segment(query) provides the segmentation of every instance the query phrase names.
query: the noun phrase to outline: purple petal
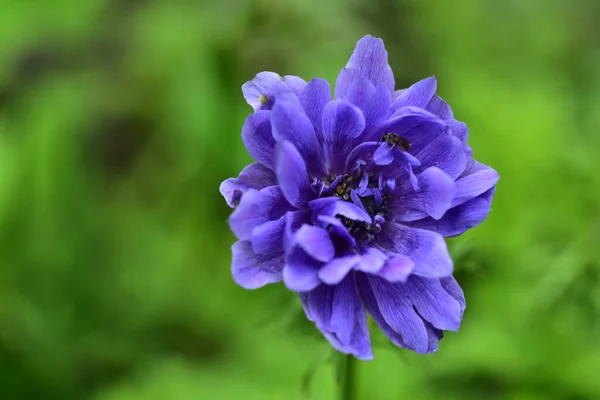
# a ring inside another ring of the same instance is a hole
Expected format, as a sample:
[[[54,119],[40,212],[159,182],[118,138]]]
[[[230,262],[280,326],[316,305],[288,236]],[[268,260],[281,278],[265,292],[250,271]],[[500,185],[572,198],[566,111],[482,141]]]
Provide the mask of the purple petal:
[[[462,313],[466,307],[466,303],[463,291],[454,277],[450,276],[445,278],[441,278],[440,281],[445,290],[459,303]],[[461,313],[460,319],[462,319],[462,315]]]
[[[333,100],[326,105],[323,114],[323,124],[322,128],[324,148],[329,171],[335,174],[339,174],[343,172],[346,157],[352,148],[352,143],[358,138],[365,128],[365,120],[360,109],[356,107],[344,100]]]
[[[368,142],[364,142],[355,147],[350,153],[347,158],[346,163],[345,170],[348,171],[352,170],[356,165],[361,164],[368,164],[373,157],[374,153],[381,144],[375,141],[370,141]]]
[[[462,314],[462,310],[460,305],[444,288],[438,279],[429,279],[415,276],[411,276],[405,285],[405,290],[421,317],[431,323],[435,328],[443,330],[457,331],[460,325]]]
[[[376,275],[384,279],[389,282],[405,282],[410,275],[414,267],[414,262],[408,257],[401,255],[393,255],[387,259],[383,267],[378,271]]]
[[[335,98],[344,98],[353,84],[361,78],[366,78],[376,87],[380,82],[385,86],[390,93],[394,90],[394,78],[392,70],[388,63],[388,57],[382,39],[376,38],[368,35],[358,41],[355,49],[344,69],[340,73],[336,81],[335,94]]]
[[[373,160],[375,164],[381,166],[388,165],[392,163],[394,159],[394,155],[390,148],[390,146],[386,143],[381,143],[376,150],[373,155]]]
[[[430,101],[425,108],[428,111],[432,113],[445,120],[449,120],[449,119],[453,118],[453,113],[450,107],[440,96],[434,95]]]
[[[348,277],[339,284],[335,286],[322,285],[307,293],[301,293],[300,297],[308,319],[315,322],[317,327],[331,343],[334,348],[341,352],[351,354],[360,359],[367,360],[373,359],[365,311],[362,305],[354,283],[352,277]]]
[[[286,217],[283,216],[277,220],[266,222],[252,229],[251,238],[252,248],[255,253],[262,254],[270,254],[283,251],[283,235]]]
[[[261,164],[273,169],[273,161],[275,144],[275,140],[272,135],[271,129],[270,116],[271,112],[267,110],[262,110],[248,116],[242,129],[242,139],[250,155]]]
[[[360,256],[354,255],[356,256],[350,256],[335,258],[320,269],[318,276],[325,283],[331,285],[339,284],[346,276],[360,261]]]
[[[283,238],[283,242],[284,248],[286,252],[291,252],[295,246],[295,239],[294,235],[300,228],[304,224],[310,222],[310,210],[300,210],[298,211],[290,211],[285,214],[285,222]]]
[[[402,283],[390,283],[380,278],[370,276],[367,278],[370,283],[376,304],[372,304],[366,307],[379,325],[379,320],[371,310],[376,307],[385,325],[380,326],[386,335],[390,329],[401,336],[402,342],[396,344],[394,336],[389,336],[395,344],[408,348],[422,354],[426,353],[428,349],[428,333],[423,320],[414,309],[409,299]]]
[[[299,94],[307,84],[301,78],[293,76],[282,77],[274,72],[261,72],[251,81],[246,82],[242,86],[242,90],[244,97],[249,105],[256,111],[261,110],[268,110],[272,108],[276,97],[284,93],[292,92]]]
[[[315,193],[309,183],[309,179],[304,160],[292,143],[284,141],[278,144],[277,148],[275,169],[279,185],[286,199],[297,208],[301,208],[307,205],[310,200],[315,197]]]
[[[287,93],[278,97],[277,101],[271,113],[272,134],[276,141],[280,142],[285,141],[291,142],[298,150],[308,167],[308,171],[312,176],[319,177],[325,175],[321,146],[317,138],[313,125],[303,109],[298,98],[293,94]]]
[[[267,284],[282,281],[283,256],[281,253],[267,256],[257,254],[253,252],[251,244],[246,241],[238,241],[232,245],[232,275],[235,282],[242,287],[246,289],[254,289],[259,288]]]
[[[446,212],[444,216],[439,220],[435,220],[431,218],[426,218],[416,221],[410,222],[409,225],[416,228],[429,230],[438,233],[443,236],[448,237],[457,236],[474,227],[482,223],[488,216],[494,191],[494,187],[477,197],[452,208]]]
[[[314,78],[309,83],[299,97],[300,102],[314,128],[319,143],[323,143],[322,122],[322,116],[325,106],[331,99],[331,89],[329,84],[325,79],[319,78]]]
[[[462,122],[453,119],[448,121],[447,121],[451,134],[455,136],[460,140],[463,145],[467,146],[468,136],[468,128],[466,124]]]
[[[381,83],[375,87],[367,78],[361,78],[352,85],[346,97],[346,100],[358,107],[362,112],[365,119],[365,134],[374,129],[386,119],[387,119],[391,102],[391,97],[389,91],[385,85]]]
[[[423,167],[435,166],[447,173],[453,180],[459,177],[463,172],[467,164],[467,158],[464,147],[460,140],[454,136],[449,134],[443,134],[434,139],[434,140],[415,154],[415,157],[421,161]]]
[[[251,189],[259,190],[268,186],[277,185],[277,179],[273,171],[259,163],[252,163],[242,170],[238,178],[231,178],[222,182],[219,189],[229,206],[233,208],[239,203],[244,193]]]
[[[442,236],[434,232],[410,227],[392,222],[389,222],[384,225],[383,230],[378,236],[377,240],[382,247],[389,251],[410,257],[415,263],[413,274],[426,277],[439,278],[451,275],[453,267],[453,263],[451,259],[445,242]]]
[[[396,111],[403,107],[412,106],[419,107],[425,109],[432,99],[435,94],[437,87],[437,82],[435,77],[429,77],[418,82],[412,85],[401,93],[397,97],[392,104],[390,113],[393,115]]]
[[[440,219],[451,206],[452,200],[454,196],[454,190],[455,182],[445,172],[435,167],[430,167],[420,174],[419,179],[419,188],[415,192],[410,182],[403,181],[399,187],[388,207],[395,220],[400,221],[409,221],[430,216],[435,219]]]
[[[336,197],[329,197],[325,198],[321,198],[310,201],[309,206],[314,216],[322,215],[332,217],[340,215],[353,220],[371,223],[372,221],[371,217],[363,210],[352,203],[344,201]]]
[[[474,161],[469,170],[464,172],[463,176],[456,181],[456,187],[455,194],[452,205],[455,206],[465,202],[487,191],[497,183],[499,179],[499,174],[493,169],[475,161]]]
[[[316,260],[323,262],[328,262],[333,259],[335,252],[334,247],[328,232],[321,228],[306,224],[301,226],[299,230],[295,234],[294,239],[295,243],[303,249],[308,255]]]
[[[293,291],[303,292],[312,290],[317,287],[320,283],[318,276],[318,272],[322,264],[310,257],[301,247],[296,247],[286,253],[285,262],[283,269],[283,281],[286,287]]]
[[[434,353],[438,350],[439,341],[443,338],[443,331],[435,328],[430,322],[424,321],[428,334],[428,347],[427,354]]]
[[[395,133],[409,141],[413,149],[418,150],[423,143],[427,143],[433,138],[438,135],[440,130],[446,129],[446,123],[442,120],[434,115],[423,109],[412,107],[406,107],[401,110],[402,112],[383,122],[375,132],[375,135],[371,137],[365,137],[365,140],[372,140],[379,141],[382,134],[391,132]],[[423,138],[422,135],[427,135],[427,138]]]
[[[360,264],[357,267],[358,270],[368,273],[376,273],[380,271],[383,267],[385,263],[388,258],[388,256],[378,249],[374,247],[369,247],[361,256]]]
[[[356,241],[351,235],[348,230],[343,224],[339,218],[325,215],[319,215],[317,218],[317,222],[324,228],[328,229],[331,233],[341,238],[347,242],[352,247],[356,246]]]
[[[285,212],[289,210],[289,205],[285,200],[280,190],[276,187],[269,187],[259,191],[252,189],[246,192],[241,201],[229,218],[229,224],[232,231],[239,240],[251,240],[252,236],[252,232],[254,228],[268,221],[280,218]]]

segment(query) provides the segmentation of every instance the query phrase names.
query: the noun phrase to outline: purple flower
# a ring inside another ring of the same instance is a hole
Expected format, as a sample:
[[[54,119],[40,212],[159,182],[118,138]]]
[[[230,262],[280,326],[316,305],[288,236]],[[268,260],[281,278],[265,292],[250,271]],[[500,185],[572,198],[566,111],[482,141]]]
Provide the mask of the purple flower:
[[[242,141],[256,162],[246,167],[238,177],[225,180],[219,189],[229,205],[235,208],[229,220],[230,227],[239,240],[233,245],[232,275],[240,286],[251,290],[280,280],[291,290],[298,293],[306,314],[336,349],[363,359],[373,358],[366,316],[367,312],[395,345],[422,353],[436,352],[443,330],[457,331],[465,308],[463,292],[452,275],[453,265],[443,237],[458,235],[482,222],[488,214],[498,175],[494,170],[474,160],[467,142],[467,126],[454,119],[449,105],[436,94],[436,81],[433,77],[425,79],[404,90],[394,91],[394,79],[382,40],[367,35],[357,43],[355,51],[337,78],[333,100],[329,83],[318,77],[307,83],[300,78],[264,72],[242,86],[245,99],[255,109],[243,126]]]

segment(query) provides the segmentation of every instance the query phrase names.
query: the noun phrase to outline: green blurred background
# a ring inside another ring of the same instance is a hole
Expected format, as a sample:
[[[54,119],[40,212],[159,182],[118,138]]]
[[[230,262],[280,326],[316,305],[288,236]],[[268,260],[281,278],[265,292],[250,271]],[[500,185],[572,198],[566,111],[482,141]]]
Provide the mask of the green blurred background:
[[[329,349],[300,318],[296,297],[279,285],[248,292],[234,285],[229,272],[231,235],[226,222],[229,211],[217,191],[221,181],[236,174],[250,160],[240,140],[240,127],[251,110],[241,95],[240,85],[262,70],[334,80],[359,38],[368,33],[384,38],[399,88],[435,73],[440,93],[469,126],[475,158],[496,168],[502,175],[489,219],[481,226],[449,242],[456,261],[456,274],[466,293],[468,305],[460,333],[447,334],[437,354],[423,357],[390,346],[375,332],[375,360],[358,366],[357,399],[434,399],[573,400],[600,399],[600,157],[600,2],[589,0],[465,0],[459,1],[363,0],[213,0],[0,0],[0,399],[152,400],[157,399],[302,399],[312,370],[311,399],[334,399],[334,368],[328,363],[315,367]]]

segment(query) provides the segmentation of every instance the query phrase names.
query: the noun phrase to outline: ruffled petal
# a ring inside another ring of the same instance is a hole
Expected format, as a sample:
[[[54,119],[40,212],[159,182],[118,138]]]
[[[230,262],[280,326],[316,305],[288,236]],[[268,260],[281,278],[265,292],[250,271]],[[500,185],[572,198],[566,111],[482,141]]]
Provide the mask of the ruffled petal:
[[[411,274],[414,268],[414,263],[412,259],[406,256],[397,254],[392,256],[387,259],[384,266],[375,274],[389,282],[405,282]]]
[[[320,78],[313,78],[308,84],[299,97],[300,102],[314,128],[319,143],[323,143],[322,122],[322,117],[325,106],[331,99],[331,89],[327,80]]]
[[[242,139],[249,153],[255,160],[273,170],[275,140],[272,135],[270,117],[271,112],[267,110],[262,110],[248,116],[242,129]]]
[[[252,163],[242,170],[238,178],[230,178],[222,182],[219,189],[221,194],[225,199],[228,205],[233,208],[239,203],[244,193],[251,189],[259,190],[269,186],[277,185],[277,179],[273,171],[259,163]]]
[[[346,157],[352,148],[352,144],[361,134],[365,127],[365,120],[360,109],[344,100],[333,100],[326,105],[323,114],[323,124],[322,128],[325,157],[327,163],[328,171],[334,174],[341,174],[344,170]]]
[[[286,199],[297,208],[301,208],[307,205],[316,195],[310,184],[305,162],[299,152],[291,142],[283,141],[278,144],[277,148],[275,169],[279,185]]]
[[[394,86],[395,82],[392,70],[388,63],[388,56],[382,39],[368,35],[357,42],[356,47],[346,66],[340,73],[336,81],[335,94],[335,98],[345,98],[351,86],[361,78],[366,78],[375,86],[381,83],[385,86],[390,93],[394,90]]]
[[[283,268],[283,281],[286,287],[292,291],[303,292],[313,290],[321,283],[318,277],[318,272],[322,264],[309,255],[299,246],[295,246],[291,251],[286,251],[285,264]]]
[[[433,77],[428,77],[412,85],[408,88],[400,93],[392,103],[390,113],[392,115],[401,108],[409,106],[413,106],[425,109],[432,100],[437,88],[437,80]]]
[[[388,204],[388,208],[394,219],[398,221],[410,221],[420,219],[429,216],[435,219],[441,219],[451,206],[454,196],[455,184],[452,178],[443,171],[436,167],[430,167],[424,171],[419,176],[419,188],[415,191],[412,185],[409,181],[402,181],[395,192]]]
[[[301,226],[294,236],[294,242],[305,251],[307,255],[318,261],[326,263],[333,259],[335,252],[334,246],[328,232],[321,228],[306,224]]]
[[[266,256],[257,254],[253,251],[250,243],[246,241],[237,241],[232,247],[232,264],[231,268],[233,279],[237,284],[246,289],[254,289],[259,288],[267,284],[282,281],[282,270],[284,263],[283,254],[281,253]]]
[[[453,180],[459,177],[464,171],[467,164],[467,157],[464,146],[459,139],[452,135],[448,134],[444,134],[438,136],[430,143],[419,151],[415,153],[415,157],[421,161],[423,168],[435,166],[447,173]]]
[[[422,354],[427,353],[429,346],[429,336],[423,319],[418,315],[409,299],[402,283],[390,283],[378,277],[368,276],[359,287],[361,291],[361,295],[368,310],[382,330],[396,345],[413,350]]]
[[[448,252],[447,246],[442,236],[434,232],[418,229],[392,222],[387,222],[384,226],[382,232],[377,236],[377,240],[380,246],[389,251],[410,257],[414,261],[415,265],[412,273],[421,276],[435,278],[445,277],[451,275],[453,268],[453,263]]]
[[[339,284],[346,276],[360,261],[360,255],[339,257],[332,260],[320,269],[318,276],[325,283],[331,285]]]
[[[277,101],[271,113],[272,134],[276,141],[280,142],[284,141],[288,141],[294,145],[306,163],[310,176],[319,177],[326,175],[324,166],[321,146],[317,138],[313,125],[303,109],[297,96],[289,92],[278,97]]]
[[[493,169],[485,165],[475,161],[474,160],[468,168],[456,182],[456,190],[452,205],[456,206],[476,197],[492,188],[499,181],[499,174]]]
[[[449,120],[449,119],[453,118],[453,113],[449,105],[440,96],[434,95],[425,108],[428,111],[432,113],[445,120]]]
[[[268,221],[280,218],[290,207],[278,187],[272,186],[259,191],[252,189],[246,192],[241,201],[229,218],[229,226],[238,239],[243,240],[251,240],[253,229]]]
[[[432,324],[437,329],[444,330],[457,331],[460,325],[463,312],[459,303],[445,289],[442,285],[439,279],[431,279],[415,276],[414,275],[409,278],[404,287],[408,296],[421,317]]]
[[[391,102],[391,97],[389,91],[385,85],[381,83],[376,86],[372,84],[367,78],[361,78],[352,85],[345,99],[357,107],[361,110],[365,120],[365,130],[363,135],[367,135],[379,126],[383,121],[387,119]]]
[[[365,310],[362,305],[352,277],[348,277],[335,286],[321,285],[313,291],[300,295],[307,317],[315,323],[317,327],[337,350],[344,353],[351,354],[362,360],[369,360],[373,358]]]
[[[283,251],[283,237],[285,222],[285,215],[276,220],[266,222],[252,229],[251,240],[253,251],[260,254],[270,254]]]
[[[421,148],[423,144],[428,143],[438,135],[440,131],[447,129],[446,123],[435,115],[423,109],[415,107],[405,107],[392,117],[383,122],[371,137],[364,137],[365,141],[379,141],[383,133],[395,133],[407,140],[411,143],[411,148],[417,150]]]
[[[435,220],[431,218],[427,218],[407,223],[411,226],[419,229],[423,229],[439,233],[441,235],[447,237],[457,236],[472,228],[477,226],[483,222],[487,217],[491,208],[491,203],[495,188],[492,188],[480,195],[448,210],[440,220]]]
[[[326,197],[313,200],[309,204],[314,220],[321,215],[330,217],[334,217],[340,215],[353,220],[371,223],[372,220],[368,213],[359,207],[352,203],[344,201],[337,197]]]
[[[273,72],[262,72],[257,74],[253,80],[247,82],[242,85],[242,90],[244,97],[249,105],[256,111],[261,110],[270,110],[273,106],[276,98],[283,93],[293,93],[300,94],[306,85],[306,82],[300,78],[295,76],[288,76],[282,77],[278,74]]]

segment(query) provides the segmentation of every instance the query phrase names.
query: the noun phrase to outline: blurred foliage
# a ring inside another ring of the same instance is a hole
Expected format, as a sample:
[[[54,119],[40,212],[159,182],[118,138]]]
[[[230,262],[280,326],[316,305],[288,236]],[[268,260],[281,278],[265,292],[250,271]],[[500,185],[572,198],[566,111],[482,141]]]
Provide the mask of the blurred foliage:
[[[0,397],[4,399],[83,399],[106,400],[177,399],[300,399],[310,380],[311,399],[331,399],[335,389],[333,366],[312,364],[327,357],[328,347],[313,338],[315,329],[298,320],[299,307],[294,295],[277,285],[253,293],[234,286],[229,274],[231,235],[225,222],[229,212],[216,189],[223,179],[235,175],[250,160],[239,139],[241,123],[250,111],[239,92],[241,84],[263,70],[333,80],[359,38],[368,33],[385,38],[399,87],[435,73],[441,94],[453,106],[456,117],[469,123],[475,157],[498,170],[502,176],[488,222],[450,243],[469,304],[460,334],[447,334],[437,355],[422,357],[391,347],[375,332],[376,360],[359,365],[359,399],[440,399],[565,400],[600,399],[600,263],[598,253],[600,237],[600,72],[600,3],[584,0],[567,3],[554,0],[362,1],[126,0],[0,0],[0,346]]]

